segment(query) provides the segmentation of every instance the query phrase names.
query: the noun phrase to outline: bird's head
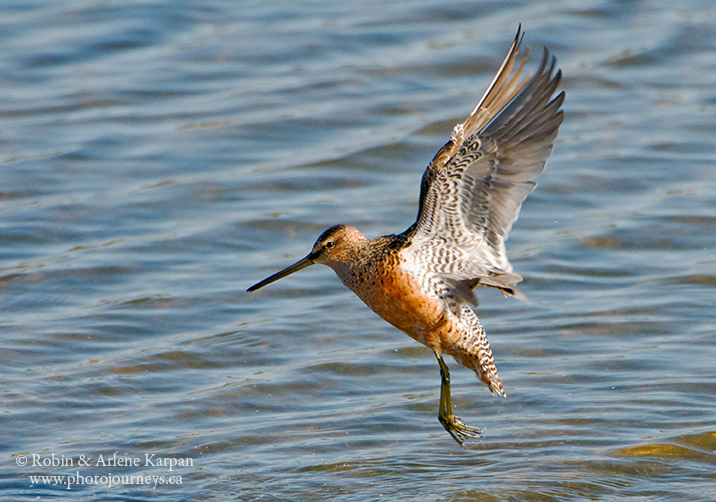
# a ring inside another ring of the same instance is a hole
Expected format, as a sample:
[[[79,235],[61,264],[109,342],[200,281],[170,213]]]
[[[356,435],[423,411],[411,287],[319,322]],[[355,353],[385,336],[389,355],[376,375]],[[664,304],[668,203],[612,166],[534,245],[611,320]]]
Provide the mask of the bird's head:
[[[324,264],[337,271],[343,266],[349,265],[356,258],[367,238],[356,228],[346,225],[336,225],[328,229],[321,234],[315,243],[310,254],[292,265],[274,274],[260,282],[250,287],[247,291],[254,291],[313,264]]]

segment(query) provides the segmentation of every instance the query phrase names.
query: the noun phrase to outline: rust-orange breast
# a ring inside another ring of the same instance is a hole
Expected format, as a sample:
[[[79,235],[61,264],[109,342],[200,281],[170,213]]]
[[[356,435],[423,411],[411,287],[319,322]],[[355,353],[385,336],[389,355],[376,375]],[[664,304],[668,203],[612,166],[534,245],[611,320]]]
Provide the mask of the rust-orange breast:
[[[358,284],[348,285],[372,310],[385,320],[417,341],[440,352],[439,333],[447,322],[442,302],[437,297],[435,293],[431,294],[417,277],[401,266],[404,261],[398,252],[386,254],[382,259],[368,265],[369,270],[363,275],[371,279],[362,281]]]

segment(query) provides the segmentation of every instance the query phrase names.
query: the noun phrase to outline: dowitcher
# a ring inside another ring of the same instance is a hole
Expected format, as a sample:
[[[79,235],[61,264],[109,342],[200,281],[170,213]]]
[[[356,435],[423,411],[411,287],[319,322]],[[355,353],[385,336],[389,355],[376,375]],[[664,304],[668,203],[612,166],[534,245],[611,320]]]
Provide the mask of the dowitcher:
[[[253,291],[313,264],[323,264],[332,268],[344,284],[383,319],[433,351],[439,364],[442,383],[438,419],[448,432],[461,446],[467,438],[479,437],[479,429],[466,425],[452,412],[450,377],[443,355],[451,355],[459,363],[475,372],[494,394],[505,396],[485,330],[470,306],[478,306],[473,290],[478,286],[496,288],[506,296],[522,297],[514,286],[523,279],[515,273],[506,255],[505,241],[525,198],[536,186],[533,180],[543,171],[563,119],[564,91],[552,98],[560,81],[561,71],[555,71],[556,60],[545,47],[541,65],[530,78],[521,76],[529,54],[529,47],[519,56],[523,36],[520,27],[506,57],[484,95],[465,121],[455,126],[450,138],[429,164],[422,178],[417,221],[402,233],[369,239],[353,226],[336,225],[322,233],[307,256],[296,263],[250,287],[247,291]]]

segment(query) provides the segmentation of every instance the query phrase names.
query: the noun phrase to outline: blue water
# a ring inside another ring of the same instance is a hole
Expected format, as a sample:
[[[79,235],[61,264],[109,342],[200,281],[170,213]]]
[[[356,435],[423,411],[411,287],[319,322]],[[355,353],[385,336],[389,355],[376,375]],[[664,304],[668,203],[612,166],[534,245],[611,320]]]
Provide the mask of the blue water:
[[[716,86],[716,8],[711,1],[405,2],[127,2],[38,0],[0,3],[0,395],[0,497],[10,500],[364,500],[517,501],[716,500]],[[488,332],[508,399],[496,398],[468,371],[450,360],[456,413],[486,434],[461,450],[438,423],[439,373],[432,353],[376,317],[326,267],[313,267],[253,294],[244,289],[305,255],[321,231],[335,223],[354,224],[370,237],[402,231],[414,221],[422,169],[480,97],[508,48],[520,21],[537,56],[546,43],[564,71],[565,119],[552,158],[511,233],[507,249],[529,301],[519,302],[491,290],[480,291],[479,315]],[[82,485],[56,479],[30,479],[34,475],[82,476]],[[132,465],[108,464],[114,453]]]

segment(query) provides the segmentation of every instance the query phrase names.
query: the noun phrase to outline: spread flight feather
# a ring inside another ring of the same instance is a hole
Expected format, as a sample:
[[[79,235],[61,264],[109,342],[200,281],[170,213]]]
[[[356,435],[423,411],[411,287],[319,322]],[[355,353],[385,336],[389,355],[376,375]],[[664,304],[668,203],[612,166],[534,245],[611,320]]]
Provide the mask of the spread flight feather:
[[[478,104],[464,122],[455,126],[449,141],[435,156],[423,175],[417,221],[402,235],[410,242],[403,250],[408,260],[441,277],[450,288],[453,297],[476,306],[477,302],[472,290],[479,285],[499,288],[504,294],[524,298],[514,287],[523,279],[512,271],[512,266],[507,258],[504,243],[526,197],[536,186],[533,180],[543,171],[563,117],[563,92],[550,100],[561,78],[559,69],[554,75],[555,59],[546,48],[539,68],[531,78],[521,78],[529,52],[528,47],[517,64],[523,35],[519,29],[512,45],[497,74]]]

